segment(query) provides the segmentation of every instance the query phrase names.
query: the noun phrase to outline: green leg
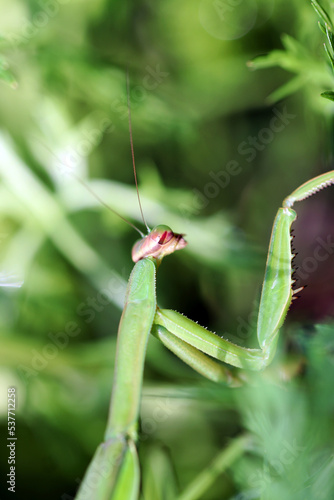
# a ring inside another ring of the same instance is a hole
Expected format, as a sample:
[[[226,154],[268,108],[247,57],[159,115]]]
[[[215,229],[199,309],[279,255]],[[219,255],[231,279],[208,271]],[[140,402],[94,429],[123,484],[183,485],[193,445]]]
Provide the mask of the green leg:
[[[170,310],[162,310],[158,309],[154,319],[153,333],[157,336],[172,350],[189,364],[200,372],[212,379],[224,379],[223,375],[210,366],[205,364],[204,359],[198,356],[198,361],[194,361],[196,354],[189,349],[192,347],[216,359],[240,368],[244,368],[252,370],[261,370],[270,363],[275,353],[280,328],[284,321],[293,297],[293,291],[292,268],[291,263],[293,256],[291,249],[291,226],[297,215],[292,208],[296,201],[300,201],[312,195],[318,191],[334,183],[334,171],[330,171],[306,182],[298,188],[288,197],[283,201],[283,207],[278,210],[273,226],[269,248],[259,310],[257,328],[257,335],[260,347],[259,349],[248,349],[234,344],[218,336],[178,313]],[[178,345],[173,336],[182,342]]]
[[[259,310],[257,332],[260,348],[256,349],[245,348],[232,343],[220,337],[175,311],[158,309],[154,319],[154,325],[159,325],[165,328],[168,332],[187,344],[218,360],[240,368],[255,370],[260,370],[266,367],[272,360],[276,350],[279,330],[283,322],[292,299],[292,271],[291,264],[292,256],[290,246],[290,233],[291,225],[296,217],[295,211],[288,208],[279,208],[274,223],[271,237]],[[210,370],[205,368],[202,372],[211,379]]]
[[[275,352],[277,340],[277,336],[273,341],[268,351],[263,351],[260,349],[250,349],[239,346],[228,341],[213,333],[177,312],[170,310],[162,310],[158,309],[154,321],[154,325],[161,326],[165,328],[170,333],[196,349],[218,360],[236,367],[253,370],[260,370],[269,364]]]
[[[119,473],[126,454],[128,445],[124,437],[120,436],[99,445],[85,474],[84,479],[81,484],[78,492],[76,496],[76,500],[102,499],[105,500],[110,499],[117,483]]]
[[[234,373],[223,365],[218,363],[191,345],[185,342],[160,325],[153,325],[152,331],[151,333],[157,338],[170,350],[183,361],[190,366],[197,372],[215,382],[223,383],[231,387],[240,387],[243,383],[243,376]]]

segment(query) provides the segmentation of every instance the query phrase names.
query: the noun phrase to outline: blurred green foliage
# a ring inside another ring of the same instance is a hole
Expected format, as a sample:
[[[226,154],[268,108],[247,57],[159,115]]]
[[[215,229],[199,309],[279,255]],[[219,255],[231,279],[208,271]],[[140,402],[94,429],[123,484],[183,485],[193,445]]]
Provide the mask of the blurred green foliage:
[[[71,171],[86,181],[111,207],[141,226],[132,172],[127,118],[125,73],[130,71],[133,136],[142,203],[149,225],[164,223],[187,235],[188,247],[162,263],[157,284],[159,305],[176,309],[242,345],[253,345],[253,305],[259,297],[272,221],[282,199],[305,180],[332,168],[333,140],[333,103],[319,95],[334,87],[334,77],[322,46],[326,36],[317,28],[317,15],[308,2],[282,0],[150,2],[66,0],[13,0],[3,5],[0,26],[0,161],[1,271],[25,280],[22,289],[0,288],[1,362],[1,433],[6,436],[6,396],[9,385],[17,388],[17,498],[52,499],[73,497],[95,448],[103,436],[111,389],[116,336],[126,281],[132,267],[130,252],[136,233],[101,205],[70,175]],[[297,206],[299,219],[295,226],[301,285],[309,285],[288,315],[275,364],[244,389],[230,390],[202,379],[151,338],[148,350],[143,393],[140,451],[144,474],[143,499],[176,498],[245,430],[252,437],[245,453],[213,480],[201,498],[208,500],[236,499],[329,499],[334,498],[332,444],[333,317],[334,313],[333,262],[333,188]],[[2,479],[8,474],[7,454],[4,444],[0,451]],[[326,259],[316,261],[316,248],[326,246]]]

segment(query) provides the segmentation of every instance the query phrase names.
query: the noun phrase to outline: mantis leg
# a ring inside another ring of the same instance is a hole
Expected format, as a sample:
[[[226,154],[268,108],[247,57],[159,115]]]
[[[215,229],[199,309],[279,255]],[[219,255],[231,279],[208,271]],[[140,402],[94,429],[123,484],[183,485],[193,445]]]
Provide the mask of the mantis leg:
[[[148,338],[152,325],[156,309],[155,280],[156,266],[152,259],[143,259],[136,264],[131,274],[128,285],[125,305],[119,326],[113,386],[109,415],[103,443],[99,445],[77,494],[76,500],[89,500],[93,499],[104,500],[136,500],[139,494],[140,476],[139,465],[135,443],[137,436],[137,425],[139,410],[144,363]]]
[[[270,363],[275,353],[279,331],[285,319],[293,297],[293,290],[292,269],[291,262],[294,256],[291,251],[291,225],[296,218],[296,212],[291,208],[296,201],[300,201],[312,195],[316,192],[334,183],[334,170],[305,183],[284,200],[283,207],[279,209],[275,218],[271,236],[259,309],[257,327],[257,335],[260,348],[256,349],[245,348],[232,343],[218,336],[178,313],[171,310],[158,309],[154,319],[153,333],[157,336],[173,351],[171,337],[173,335],[183,342],[216,359],[237,367],[253,370],[261,370]],[[211,368],[202,369],[194,368],[210,378],[215,379]]]
[[[259,311],[257,333],[261,349],[251,349],[236,345],[220,337],[175,311],[158,309],[153,324],[162,326],[183,341],[218,360],[240,368],[255,370],[260,370],[270,363],[275,353],[279,329],[285,318],[292,296],[291,260],[292,256],[290,246],[290,228],[297,215],[292,209],[280,208],[277,213],[273,227],[269,249]]]
[[[222,338],[179,313],[171,310],[159,309],[154,320],[154,331],[156,335],[156,328],[165,328],[168,332],[192,347],[218,360],[236,367],[253,370],[259,370],[269,364],[274,355],[277,341],[277,337],[273,339],[268,352],[258,349],[250,349],[234,344],[229,341]],[[209,375],[205,375],[211,378]]]
[[[197,372],[215,382],[220,382],[232,387],[238,387],[244,383],[244,376],[234,373],[225,366],[216,362],[205,354],[186,342],[182,340],[160,325],[155,324],[152,328],[152,334],[157,338],[170,350],[183,361],[190,366]]]

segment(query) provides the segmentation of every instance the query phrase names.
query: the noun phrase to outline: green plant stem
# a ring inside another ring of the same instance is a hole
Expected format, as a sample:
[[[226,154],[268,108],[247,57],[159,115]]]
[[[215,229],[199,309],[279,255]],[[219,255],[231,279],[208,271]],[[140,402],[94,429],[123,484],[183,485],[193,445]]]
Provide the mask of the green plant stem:
[[[208,467],[199,474],[196,478],[183,492],[176,500],[195,500],[201,498],[205,491],[210,487],[220,474],[221,474],[239,458],[244,452],[251,442],[251,436],[248,434],[244,434],[232,441],[230,445],[222,450]]]

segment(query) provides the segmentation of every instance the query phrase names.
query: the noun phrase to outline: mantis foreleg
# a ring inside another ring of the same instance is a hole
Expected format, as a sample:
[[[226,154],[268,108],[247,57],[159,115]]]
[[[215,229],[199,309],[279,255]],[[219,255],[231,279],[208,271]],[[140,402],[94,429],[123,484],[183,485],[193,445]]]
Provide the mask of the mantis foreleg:
[[[185,343],[218,360],[240,368],[255,370],[261,370],[270,363],[275,353],[279,330],[283,323],[292,300],[294,292],[292,288],[293,283],[291,262],[294,256],[291,250],[291,226],[296,217],[295,211],[291,208],[296,201],[300,201],[329,185],[334,183],[334,170],[315,178],[303,184],[284,200],[283,207],[279,209],[275,218],[271,236],[259,309],[257,327],[257,335],[260,347],[259,349],[251,349],[242,347],[232,343],[220,337],[180,314],[171,310],[158,309],[155,316],[153,329],[156,336],[159,336],[168,348],[167,334],[161,327],[167,330],[170,336],[174,335]],[[212,367],[205,373],[208,378],[215,379],[217,376]],[[194,366],[197,371],[203,372]],[[172,340],[168,342],[172,346]]]
[[[213,381],[223,383],[231,387],[239,387],[243,382],[243,377],[238,374],[233,373],[225,366],[216,362],[205,354],[172,333],[162,326],[154,323],[151,333],[163,343],[166,347],[197,372]]]

